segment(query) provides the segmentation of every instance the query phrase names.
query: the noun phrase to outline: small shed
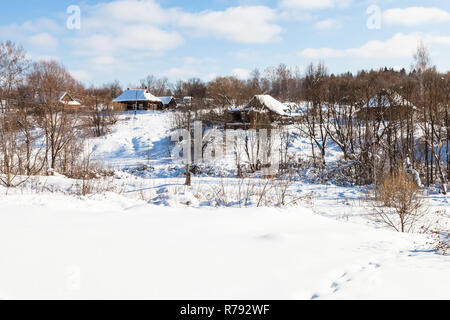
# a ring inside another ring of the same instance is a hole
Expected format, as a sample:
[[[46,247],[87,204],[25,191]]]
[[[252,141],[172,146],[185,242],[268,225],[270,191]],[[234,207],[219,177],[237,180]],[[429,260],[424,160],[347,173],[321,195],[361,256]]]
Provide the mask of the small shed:
[[[162,101],[163,105],[163,108],[166,109],[176,109],[178,105],[177,101],[176,100],[173,96],[169,96],[167,97],[157,97]]]

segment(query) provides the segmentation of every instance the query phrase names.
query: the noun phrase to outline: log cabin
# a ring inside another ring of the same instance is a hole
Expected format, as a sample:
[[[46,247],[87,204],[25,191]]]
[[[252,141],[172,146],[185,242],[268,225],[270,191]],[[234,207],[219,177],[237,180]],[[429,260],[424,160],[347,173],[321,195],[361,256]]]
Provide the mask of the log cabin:
[[[164,110],[164,105],[163,101],[149,92],[148,88],[143,89],[128,89],[121,95],[112,101],[115,103],[121,104],[125,110]]]
[[[404,98],[399,94],[391,90],[383,90],[368,101],[365,105],[355,112],[356,117],[361,120],[365,120],[380,121],[384,120],[388,121],[405,120],[410,119],[414,114],[417,109],[412,103]]]

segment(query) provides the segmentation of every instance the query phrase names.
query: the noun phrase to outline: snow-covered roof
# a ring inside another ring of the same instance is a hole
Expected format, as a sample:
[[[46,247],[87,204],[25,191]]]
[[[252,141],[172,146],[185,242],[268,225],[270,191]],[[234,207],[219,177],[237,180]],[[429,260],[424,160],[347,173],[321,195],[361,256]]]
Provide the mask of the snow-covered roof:
[[[269,95],[256,95],[252,100],[252,101],[256,99],[260,104],[269,110],[279,115],[283,115],[283,116],[287,115],[285,112],[285,106],[280,102]],[[248,104],[251,105],[251,102]]]
[[[416,108],[412,103],[405,99],[399,94],[396,92],[390,91],[384,93],[378,94],[371,99],[367,104],[362,107],[365,108],[377,108],[382,107],[387,108],[392,106],[396,107],[397,106],[406,106],[414,108],[412,109],[416,109]]]
[[[73,106],[82,106],[80,105],[82,104],[77,101],[71,101],[65,104],[68,104],[66,105]]]
[[[162,101],[158,98],[150,93],[148,90],[144,89],[128,89],[121,95],[112,101],[120,103],[121,102],[142,101],[146,101],[151,102],[162,103]]]
[[[169,96],[167,97],[158,97],[162,102],[165,105],[171,104],[170,103],[174,98],[173,96]]]
[[[67,92],[61,92],[59,95],[58,99],[60,103],[65,104],[71,106],[81,106],[81,103],[80,103],[72,98],[72,96]]]

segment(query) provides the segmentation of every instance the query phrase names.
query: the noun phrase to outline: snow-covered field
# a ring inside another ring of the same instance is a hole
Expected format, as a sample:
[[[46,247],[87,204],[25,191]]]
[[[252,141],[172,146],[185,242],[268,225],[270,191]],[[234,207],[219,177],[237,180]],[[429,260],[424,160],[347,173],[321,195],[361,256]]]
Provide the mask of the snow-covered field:
[[[144,113],[137,116],[123,115],[112,133],[105,137],[91,140],[88,147],[94,151],[93,157],[116,171],[110,182],[117,189],[89,196],[76,196],[67,191],[76,188],[77,182],[58,175],[30,181],[20,189],[7,190],[0,186],[0,299],[110,299],[371,299],[419,298],[424,299],[450,299],[450,257],[434,252],[427,236],[419,234],[400,234],[387,229],[373,221],[366,205],[362,188],[321,185],[298,181],[290,189],[300,197],[295,205],[284,208],[241,208],[237,205],[216,208],[202,198],[213,187],[224,183],[224,179],[202,176],[194,178],[192,188],[183,187],[182,167],[170,163],[168,150],[170,114]],[[431,193],[427,198],[433,212],[446,210],[449,202],[442,196]],[[305,141],[298,141],[294,146],[300,153]],[[225,184],[239,183],[230,177]],[[330,158],[336,158],[335,150],[331,150]]]

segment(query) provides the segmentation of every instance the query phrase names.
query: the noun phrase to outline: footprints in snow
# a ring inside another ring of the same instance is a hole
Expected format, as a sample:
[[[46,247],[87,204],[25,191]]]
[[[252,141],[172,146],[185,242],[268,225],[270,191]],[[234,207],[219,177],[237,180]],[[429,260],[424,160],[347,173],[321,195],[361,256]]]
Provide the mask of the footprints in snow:
[[[311,300],[320,299],[318,298],[325,297],[325,298],[329,295],[334,294],[341,290],[345,285],[353,281],[353,278],[357,277],[364,273],[373,271],[380,268],[381,264],[370,262],[366,265],[363,265],[357,268],[357,271],[353,272],[348,271],[343,273],[337,280],[331,281],[331,284],[325,289],[320,292],[312,294]]]

